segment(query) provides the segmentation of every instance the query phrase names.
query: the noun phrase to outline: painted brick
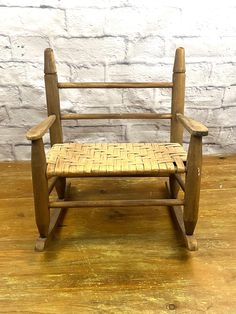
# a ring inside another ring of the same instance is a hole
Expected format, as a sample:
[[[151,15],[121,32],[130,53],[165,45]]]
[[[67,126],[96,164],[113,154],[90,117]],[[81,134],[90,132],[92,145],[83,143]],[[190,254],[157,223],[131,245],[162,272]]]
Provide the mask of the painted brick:
[[[29,142],[28,145],[15,145],[14,147],[14,151],[15,159],[18,160],[29,160],[31,157],[31,146]]]
[[[35,36],[17,36],[16,38],[12,38],[11,43],[12,41],[12,55],[14,60],[27,61],[32,61],[39,62],[43,63],[44,58],[43,53],[44,49],[48,47],[49,47],[49,42],[48,38],[39,37]]]
[[[57,54],[58,61],[64,61],[72,63],[81,64],[93,64],[111,62],[120,62],[124,60],[125,54],[125,44],[124,39],[120,38],[104,37],[106,38],[73,38],[69,39],[65,38],[60,38],[56,39],[54,46]]]
[[[208,62],[199,62],[189,63],[187,60],[186,69],[186,86],[207,86],[211,84],[209,84],[211,73],[212,75],[212,64]]]
[[[21,63],[7,62],[0,62],[0,84],[7,87],[13,85],[18,86],[22,83],[26,82],[25,67],[25,65]]]
[[[115,8],[109,11],[107,15],[105,24],[104,29],[105,34],[112,35],[120,35],[132,37],[142,36],[157,35],[157,36],[171,34],[175,29],[181,17],[181,9],[174,7],[169,7],[163,6],[163,7],[148,9],[150,8],[139,8],[129,7],[119,8]]]
[[[1,106],[0,109],[0,125],[6,125],[9,121],[9,116],[7,111],[6,106]]]
[[[108,67],[107,74],[108,80],[115,81],[159,81],[163,80],[164,81],[166,80],[171,81],[172,71],[172,65],[170,64],[158,64],[157,66],[145,64],[141,64],[137,63],[138,64],[120,64],[112,65]]]
[[[20,108],[20,110],[14,110],[13,108],[9,111],[10,119],[9,125],[16,126],[25,126],[29,127],[33,126],[37,124],[47,117],[46,110],[39,110],[30,108]]]
[[[213,66],[211,74],[208,82],[210,85],[217,86],[227,86],[231,85],[236,84],[236,74],[235,76],[236,70],[236,62],[224,62],[220,63],[215,63]]]
[[[11,59],[11,44],[9,38],[10,37],[0,35],[0,49],[1,53],[0,56],[0,60],[7,60]]]
[[[3,161],[7,161],[12,160],[13,155],[13,151],[12,146],[11,144],[0,144],[0,160]]]
[[[173,34],[179,35],[183,34],[186,36],[205,36],[206,34],[213,37],[228,36],[235,36],[236,29],[235,18],[236,10],[235,6],[228,4],[223,3],[219,5],[208,2],[209,3],[204,2],[204,11],[202,5],[197,4],[193,6],[191,5],[182,7],[182,11],[181,22],[177,24]]]
[[[224,98],[223,96],[222,105],[223,107],[234,106],[236,106],[236,85],[232,86],[230,86],[225,89]]]
[[[36,109],[41,110],[45,109],[46,111],[46,98],[45,91],[43,87],[21,86],[19,87],[19,88],[21,100],[21,107],[28,108],[38,108]]]
[[[8,109],[9,108],[14,107],[18,107],[20,103],[20,97],[19,88],[17,87],[5,86],[1,86],[0,89],[0,96],[1,98],[0,103],[6,105]]]
[[[111,126],[107,125],[99,126],[94,125],[94,126],[81,127],[73,128],[64,128],[64,137],[66,141],[71,142],[116,142],[120,142],[124,141],[124,131],[125,133],[124,127],[120,126]]]
[[[216,127],[220,125],[223,127],[236,127],[236,118],[235,120],[236,114],[236,107],[226,107],[224,108],[209,110],[208,116],[206,121],[207,125],[211,126]]]
[[[220,37],[212,36],[204,37],[206,36],[186,37],[174,37],[169,40],[165,40],[166,50],[166,56],[172,56],[175,49],[181,46],[185,48],[186,54],[192,57],[200,57],[204,58],[209,57],[234,57],[236,54],[236,42],[234,36],[228,36]]]
[[[74,103],[78,103],[82,107],[101,107],[108,108],[113,105],[121,104],[122,102],[122,91],[120,90],[112,90],[106,89],[108,90],[100,89],[89,89],[91,90],[83,89],[85,90],[63,91],[61,94],[61,99],[65,100],[69,100]]]
[[[221,107],[224,95],[225,89],[220,87],[221,88],[213,87],[187,87],[186,90],[186,97],[185,99],[187,108],[199,108],[203,109],[204,108],[219,108]]]
[[[70,36],[89,36],[93,37],[98,36],[103,36],[104,34],[104,25],[106,17],[106,12],[105,10],[90,8],[91,9],[75,10],[67,10],[66,15],[67,22],[68,28],[68,32]]]
[[[128,62],[155,62],[159,61],[159,58],[164,56],[165,54],[165,43],[163,39],[159,37],[150,37],[146,38],[138,38],[132,41],[129,41],[128,45],[127,54],[127,58]]]
[[[38,8],[1,7],[0,11],[1,29],[1,33],[8,35],[31,35],[40,36],[45,35],[49,36],[56,35],[61,35],[65,33],[65,16],[63,11],[61,10]]]
[[[0,5],[3,6],[7,6],[12,7],[10,6],[16,7],[14,6],[21,7],[38,7],[42,6],[53,7],[58,7],[58,5],[60,0],[50,0],[50,4],[48,0],[20,0],[22,1],[16,0],[0,0]]]
[[[138,108],[143,108],[143,112],[144,111],[149,109],[150,111],[153,107],[153,103],[154,91],[153,89],[136,89],[138,90],[132,89],[125,89],[123,93],[123,101],[124,105],[128,107],[131,105],[135,106]]]
[[[90,8],[88,7],[96,8],[100,8],[98,9],[104,8],[124,6],[127,4],[127,0],[79,0],[81,1],[73,0],[69,0],[71,1],[65,0],[60,0],[60,7],[65,8]]]
[[[15,86],[17,87],[23,85],[41,86],[42,87],[44,86],[44,82],[43,80],[44,76],[43,71],[43,64],[34,63],[28,62],[25,63],[21,62],[0,62],[0,85],[7,86],[5,87],[11,86]]]
[[[0,144],[18,143],[22,143],[26,144],[28,142],[25,135],[28,128],[21,127],[15,126],[10,126],[6,128],[6,126],[1,126],[0,124],[0,132],[1,136],[0,140]]]
[[[100,65],[81,65],[83,66],[77,65],[72,65],[70,66],[71,70],[71,80],[74,81],[83,82],[104,81],[104,75],[105,71],[104,66]]]
[[[130,142],[144,142],[148,143],[153,142],[164,142],[169,140],[169,134],[164,129],[160,129],[157,125],[158,124],[146,124],[145,120],[143,120],[143,124],[129,125],[127,131],[127,140]]]

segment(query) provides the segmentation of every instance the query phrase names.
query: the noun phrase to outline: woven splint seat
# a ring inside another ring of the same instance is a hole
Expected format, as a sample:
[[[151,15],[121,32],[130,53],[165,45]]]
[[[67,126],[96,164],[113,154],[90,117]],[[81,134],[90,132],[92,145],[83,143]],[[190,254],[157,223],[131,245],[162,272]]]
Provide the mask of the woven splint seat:
[[[47,177],[58,176],[72,177],[81,176],[103,176],[126,175],[152,175],[176,173],[181,173],[185,172],[185,162],[187,157],[186,153],[181,145],[177,143],[164,143],[160,144],[152,143],[100,143],[92,144],[67,143],[63,144],[55,144],[50,150],[47,156]]]

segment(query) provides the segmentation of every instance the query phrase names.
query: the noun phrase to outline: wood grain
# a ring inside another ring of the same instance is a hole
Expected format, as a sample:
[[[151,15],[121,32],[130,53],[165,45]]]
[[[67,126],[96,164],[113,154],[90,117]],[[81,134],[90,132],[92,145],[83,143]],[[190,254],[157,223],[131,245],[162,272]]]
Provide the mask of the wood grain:
[[[50,129],[50,139],[51,145],[58,143],[63,143],[63,137],[60,116],[60,102],[59,91],[57,83],[58,83],[58,79],[56,69],[56,65],[53,50],[50,48],[46,48],[44,54],[44,70],[45,76],[44,74],[45,88],[47,105],[47,109],[48,115],[55,115],[56,119],[54,123]]]
[[[42,139],[32,141],[31,160],[32,181],[34,198],[35,214],[36,223],[38,227],[39,233],[41,237],[46,237],[48,234],[48,230],[50,222],[50,213],[48,203],[49,203],[48,188],[48,181],[46,177],[46,158],[44,150],[44,145]]]
[[[171,128],[170,141],[182,144],[183,140],[183,127],[179,122],[176,117],[176,113],[184,113],[185,97],[185,52],[184,48],[181,47],[176,49],[174,66],[173,69],[173,76],[172,81],[173,79],[172,98],[171,111],[172,115]]]
[[[87,114],[65,113],[60,115],[62,120],[79,119],[171,119],[173,115],[166,113],[167,114],[149,113],[108,113],[100,114],[102,113],[96,114]]]
[[[27,139],[30,140],[36,140],[42,138],[44,135],[49,129],[54,122],[56,118],[56,116],[54,115],[50,115],[50,116],[37,125],[31,128],[26,134]]]
[[[177,118],[185,128],[191,135],[198,136],[207,136],[208,134],[208,129],[206,126],[199,122],[193,119],[183,115],[179,113],[177,113],[176,116]]]
[[[200,250],[191,254],[185,250],[181,237],[173,224],[166,207],[94,208],[84,208],[68,211],[62,224],[55,235],[56,241],[49,246],[49,250],[42,254],[33,252],[35,239],[37,235],[34,218],[30,164],[25,162],[7,163],[0,163],[1,178],[0,183],[0,222],[0,252],[0,313],[158,313],[207,313],[212,314],[233,313],[236,306],[236,286],[235,282],[236,266],[235,210],[236,206],[236,156],[204,157],[203,164],[199,221],[196,231]],[[124,198],[130,199],[167,197],[163,179],[151,178],[117,178],[95,179],[82,178],[72,181],[72,198],[86,200]]]
[[[173,84],[172,82],[59,82],[58,84],[58,88],[172,88]]]
[[[50,202],[49,206],[52,208],[62,207],[65,208],[70,208],[89,207],[118,207],[139,206],[161,206],[165,205],[168,206],[179,205],[183,205],[185,201],[178,199],[179,200],[173,199],[143,199],[141,200],[114,200],[92,201],[70,201],[66,202],[62,201],[54,201]]]
[[[187,163],[187,170],[185,184],[185,194],[184,217],[184,223],[187,236],[188,235],[193,235],[197,222],[198,218],[198,214],[200,197],[200,188],[202,172],[202,137],[199,137],[192,135],[191,136],[188,152]]]

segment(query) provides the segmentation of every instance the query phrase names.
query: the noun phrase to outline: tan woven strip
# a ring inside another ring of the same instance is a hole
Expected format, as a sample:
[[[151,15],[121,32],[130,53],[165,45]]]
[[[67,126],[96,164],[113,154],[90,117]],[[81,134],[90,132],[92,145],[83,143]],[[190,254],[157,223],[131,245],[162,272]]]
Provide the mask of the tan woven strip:
[[[68,143],[63,144],[57,144],[52,147],[47,156],[47,173],[48,177],[55,176],[66,176],[70,177],[77,176],[116,175],[149,174],[166,173],[185,172],[185,163],[187,155],[182,146],[175,143],[164,143],[160,144],[152,143],[98,143],[94,144]]]

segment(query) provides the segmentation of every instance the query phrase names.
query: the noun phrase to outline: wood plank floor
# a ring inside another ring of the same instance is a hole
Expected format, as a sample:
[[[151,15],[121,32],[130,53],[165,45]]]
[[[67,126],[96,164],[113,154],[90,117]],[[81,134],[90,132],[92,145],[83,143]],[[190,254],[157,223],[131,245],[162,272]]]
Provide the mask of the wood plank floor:
[[[29,163],[0,163],[0,199],[0,313],[215,313],[236,313],[236,156],[221,157],[205,157],[204,161],[199,222],[196,230],[199,246],[199,252],[187,252],[166,207],[112,208],[99,208],[69,209],[46,253],[36,253],[33,249],[37,233],[34,221],[30,168]],[[163,180],[149,178],[145,179],[90,179],[72,180],[72,195],[88,200],[110,198],[110,199],[166,196]]]

